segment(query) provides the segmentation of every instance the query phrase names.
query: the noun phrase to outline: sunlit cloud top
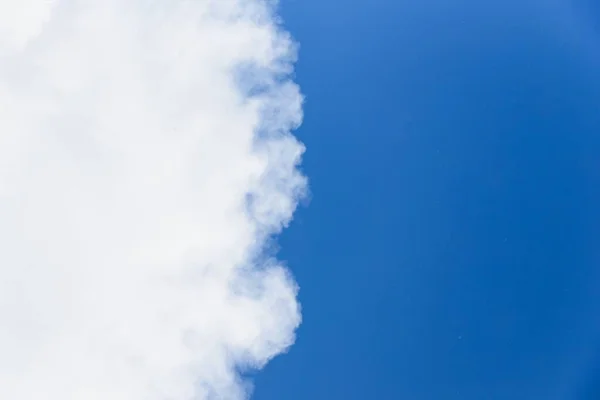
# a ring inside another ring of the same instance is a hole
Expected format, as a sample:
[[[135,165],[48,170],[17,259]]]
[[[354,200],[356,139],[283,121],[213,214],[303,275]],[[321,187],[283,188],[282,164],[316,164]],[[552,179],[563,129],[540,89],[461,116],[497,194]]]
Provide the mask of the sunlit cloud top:
[[[291,345],[300,316],[295,283],[286,269],[263,252],[267,239],[288,224],[307,183],[297,169],[304,147],[289,133],[300,124],[302,96],[290,77],[296,46],[277,23],[272,4],[256,0],[151,1],[147,0],[0,0],[0,355],[0,398],[19,400],[134,400],[243,399],[250,388],[237,374],[238,368],[258,368]]]

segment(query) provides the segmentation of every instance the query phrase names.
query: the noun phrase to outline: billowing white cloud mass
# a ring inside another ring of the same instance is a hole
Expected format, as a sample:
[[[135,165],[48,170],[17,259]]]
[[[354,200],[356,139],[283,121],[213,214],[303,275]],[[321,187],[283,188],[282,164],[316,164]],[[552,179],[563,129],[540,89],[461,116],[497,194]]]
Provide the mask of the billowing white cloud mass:
[[[307,182],[297,169],[304,148],[289,132],[300,124],[302,96],[289,78],[296,48],[277,24],[272,4],[259,0],[0,0],[0,400],[141,400],[240,399],[247,397],[247,386],[236,372],[241,368],[258,368],[292,344],[300,316],[295,284],[285,268],[263,253],[269,238],[288,223]]]

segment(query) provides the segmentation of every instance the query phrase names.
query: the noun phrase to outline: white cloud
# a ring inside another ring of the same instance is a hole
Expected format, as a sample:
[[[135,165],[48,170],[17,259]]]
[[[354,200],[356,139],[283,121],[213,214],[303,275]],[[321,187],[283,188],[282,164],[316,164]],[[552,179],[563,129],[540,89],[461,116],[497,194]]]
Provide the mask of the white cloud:
[[[292,344],[300,317],[295,284],[283,266],[260,255],[268,237],[286,225],[306,184],[297,168],[304,147],[289,134],[301,121],[301,94],[289,78],[295,49],[289,38],[275,23],[272,6],[260,0],[53,0],[0,0],[0,398],[18,400],[139,400],[244,399],[247,385],[235,374],[239,367],[259,367]]]

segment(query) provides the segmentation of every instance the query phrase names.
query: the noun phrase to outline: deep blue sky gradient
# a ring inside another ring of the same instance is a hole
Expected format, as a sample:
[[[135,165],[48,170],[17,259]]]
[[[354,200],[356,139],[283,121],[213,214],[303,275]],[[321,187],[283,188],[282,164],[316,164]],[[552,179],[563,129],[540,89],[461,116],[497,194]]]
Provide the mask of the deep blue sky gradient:
[[[372,0],[368,1],[282,0],[281,11],[286,27],[302,45],[296,77],[306,95],[305,122],[297,134],[308,147],[303,167],[311,180],[312,202],[300,210],[290,229],[280,238],[280,257],[290,265],[300,285],[304,318],[296,345],[255,377],[255,400],[384,399],[415,400],[600,400],[600,31],[600,8],[594,1],[578,0],[516,1]]]

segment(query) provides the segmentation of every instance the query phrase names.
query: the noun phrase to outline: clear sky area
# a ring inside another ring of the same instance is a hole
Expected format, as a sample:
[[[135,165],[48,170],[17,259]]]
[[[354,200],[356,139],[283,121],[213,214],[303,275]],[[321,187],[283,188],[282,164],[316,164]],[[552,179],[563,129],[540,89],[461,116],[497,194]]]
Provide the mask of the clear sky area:
[[[305,120],[297,135],[307,148],[302,168],[310,178],[311,202],[300,210],[280,241],[280,257],[288,263],[299,283],[303,317],[295,345],[255,377],[254,399],[543,400],[596,400],[600,398],[600,15],[600,6],[591,0],[415,1],[393,0],[349,1],[323,0],[282,0],[280,10],[285,26],[300,44],[296,78],[305,96]]]

